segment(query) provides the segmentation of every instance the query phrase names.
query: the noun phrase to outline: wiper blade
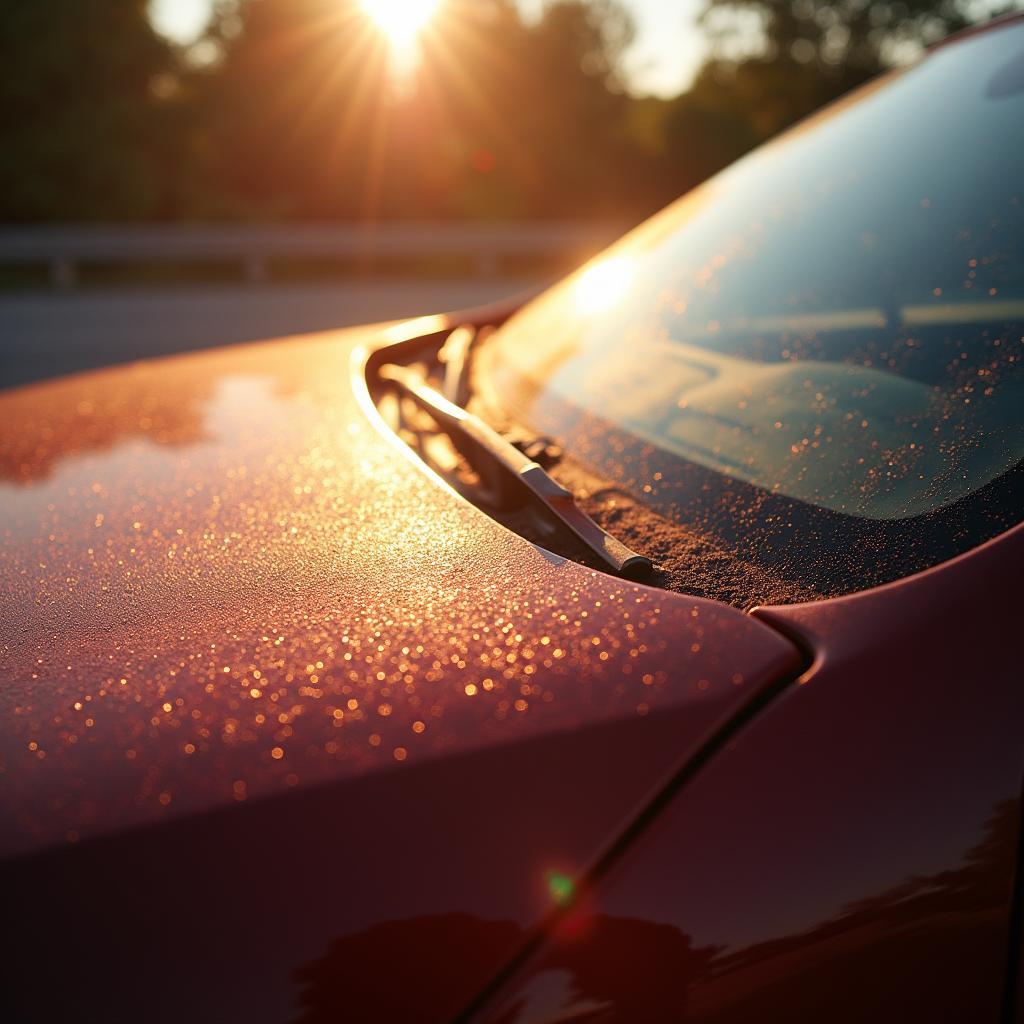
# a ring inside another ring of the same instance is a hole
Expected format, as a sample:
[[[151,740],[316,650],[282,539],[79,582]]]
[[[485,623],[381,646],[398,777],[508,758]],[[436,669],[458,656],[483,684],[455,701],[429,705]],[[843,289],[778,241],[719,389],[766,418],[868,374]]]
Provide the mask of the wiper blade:
[[[432,387],[421,373],[395,364],[386,364],[379,369],[379,377],[390,382],[424,409],[447,432],[461,452],[480,473],[492,476],[495,470],[518,482],[558,520],[566,526],[615,573],[631,577],[643,576],[653,568],[651,560],[629,548],[604,530],[576,505],[574,496],[536,463],[479,417],[451,401]]]

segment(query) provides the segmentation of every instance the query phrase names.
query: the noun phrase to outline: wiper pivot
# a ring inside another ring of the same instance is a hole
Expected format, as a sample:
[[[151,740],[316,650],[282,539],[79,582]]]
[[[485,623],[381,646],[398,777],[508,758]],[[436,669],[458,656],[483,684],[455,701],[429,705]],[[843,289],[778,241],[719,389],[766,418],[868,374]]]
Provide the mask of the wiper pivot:
[[[653,568],[651,559],[632,550],[605,531],[576,504],[573,494],[554,479],[541,466],[477,416],[447,398],[428,384],[422,373],[396,364],[386,364],[379,369],[379,375],[415,401],[448,433],[459,450],[482,477],[502,492],[502,477],[523,486],[558,520],[566,526],[615,573],[631,577],[642,577]]]

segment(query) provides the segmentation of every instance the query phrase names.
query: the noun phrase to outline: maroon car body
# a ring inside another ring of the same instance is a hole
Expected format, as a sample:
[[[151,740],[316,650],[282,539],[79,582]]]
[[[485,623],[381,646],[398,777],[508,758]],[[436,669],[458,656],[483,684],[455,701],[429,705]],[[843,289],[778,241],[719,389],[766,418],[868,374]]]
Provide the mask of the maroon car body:
[[[1024,697],[1014,595],[1024,567],[1024,525],[920,574],[842,598],[752,611],[615,578],[544,551],[498,524],[423,466],[377,415],[363,373],[368,353],[415,336],[440,334],[466,318],[431,317],[410,324],[342,331],[105,370],[0,395],[4,565],[0,597],[0,832],[6,937],[0,997],[5,1020],[490,1021],[1019,1020],[1021,783],[1024,776]]]

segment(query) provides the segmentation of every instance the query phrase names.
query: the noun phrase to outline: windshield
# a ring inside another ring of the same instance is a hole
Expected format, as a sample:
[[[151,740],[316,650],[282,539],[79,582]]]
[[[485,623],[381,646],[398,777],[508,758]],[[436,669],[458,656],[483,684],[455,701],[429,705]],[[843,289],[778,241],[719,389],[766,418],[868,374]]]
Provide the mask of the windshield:
[[[960,551],[1015,522],[1024,438],[1024,24],[1015,24],[944,47],[912,69],[875,85],[755,153],[668,209],[515,316],[483,351],[485,385],[515,417],[558,437],[573,451],[678,520],[714,519],[721,533],[739,536],[735,517],[746,518],[745,532],[769,529],[743,513],[766,498],[798,535],[802,523],[826,549],[844,534],[866,535],[879,524],[915,524],[908,570]]]

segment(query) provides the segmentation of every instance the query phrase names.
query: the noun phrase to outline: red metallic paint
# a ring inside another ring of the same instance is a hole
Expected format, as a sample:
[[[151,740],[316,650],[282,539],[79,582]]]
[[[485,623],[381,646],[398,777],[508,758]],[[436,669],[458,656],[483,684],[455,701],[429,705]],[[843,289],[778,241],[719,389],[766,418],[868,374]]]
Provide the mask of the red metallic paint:
[[[0,1007],[8,1020],[283,1020],[302,1006],[305,1021],[320,1020],[341,1006],[352,1019],[442,1020],[457,1012],[516,949],[522,932],[550,906],[548,874],[577,872],[709,733],[758,694],[797,673],[803,660],[793,643],[738,610],[617,580],[547,554],[504,529],[439,482],[380,423],[349,375],[353,352],[380,339],[367,329],[121,367],[0,396],[0,468],[5,514],[0,616],[8,627],[0,657],[0,808],[7,952],[0,961]],[[392,951],[367,974],[374,947]],[[411,940],[402,938],[408,917],[421,918]],[[480,936],[476,921],[499,922]]]
[[[521,1024],[556,1020],[645,1021],[998,1021],[1012,1010],[1003,1001],[1014,990],[1012,933],[1020,927],[1020,905],[1013,906],[1024,769],[1024,687],[1018,647],[1015,588],[1024,567],[1023,525],[968,554],[910,579],[838,600],[756,611],[760,618],[815,652],[811,670],[736,734],[676,796],[668,809],[566,916],[550,924],[550,938],[478,1019]]]
[[[541,551],[497,525],[427,472],[383,426],[351,369],[357,349],[446,327],[440,316],[395,329],[337,332],[91,374],[0,395],[0,492],[5,512],[0,609],[0,849],[6,946],[0,959],[0,1016],[6,1021],[443,1021],[467,1012],[480,1022],[813,1022],[1022,1020],[1020,838],[1024,689],[1017,651],[1017,585],[1024,567],[1024,526],[912,579],[830,602],[740,611],[612,579]]]

